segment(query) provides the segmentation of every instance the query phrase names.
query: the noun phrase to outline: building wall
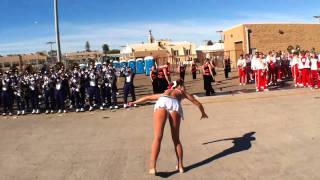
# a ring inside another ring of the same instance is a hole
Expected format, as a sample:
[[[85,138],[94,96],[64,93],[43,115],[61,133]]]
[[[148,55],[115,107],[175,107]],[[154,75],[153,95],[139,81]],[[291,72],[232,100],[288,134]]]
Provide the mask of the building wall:
[[[225,41],[225,56],[229,56],[232,62],[232,66],[235,67],[238,56],[242,52],[236,51],[236,42],[243,41],[242,48],[243,46],[242,53],[246,53],[248,48],[247,45],[247,41],[246,28],[250,30],[250,50],[255,49],[260,52],[267,53],[270,51],[287,51],[287,47],[290,45],[294,46],[299,45],[302,49],[309,50],[314,47],[316,50],[320,50],[320,24],[245,24],[243,25],[239,25],[224,31]]]
[[[171,64],[177,64],[182,62],[183,63],[187,61],[191,61],[195,59],[197,57],[196,52],[196,45],[192,43],[188,42],[173,42],[165,40],[161,40],[154,43],[133,44],[129,45],[122,50],[121,56],[121,60],[127,60],[133,58],[143,58],[147,56],[153,56],[156,60],[159,65],[165,64],[168,62]]]
[[[287,52],[287,47],[290,45],[294,46],[299,45],[302,49],[309,50],[313,47],[320,51],[320,24],[259,24],[253,24],[251,25],[244,25],[251,30],[251,39],[250,37],[251,48],[256,48],[259,52],[267,53],[271,50],[278,51],[283,51]]]
[[[246,49],[246,40],[245,29],[244,25],[240,25],[224,31],[224,52],[225,50],[224,56],[225,58],[229,58],[231,59],[232,67],[235,67],[236,65],[236,60],[237,60],[239,55],[244,53]],[[238,42],[242,42],[242,47],[243,47],[241,51],[237,51],[236,48],[236,43]]]

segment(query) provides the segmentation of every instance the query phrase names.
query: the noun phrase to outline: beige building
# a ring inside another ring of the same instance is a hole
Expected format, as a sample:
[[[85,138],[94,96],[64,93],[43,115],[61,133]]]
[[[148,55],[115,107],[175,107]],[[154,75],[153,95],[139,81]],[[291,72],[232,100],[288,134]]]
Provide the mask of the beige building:
[[[302,49],[309,50],[313,48],[320,51],[320,24],[242,24],[231,28],[224,30],[224,38],[225,56],[230,58],[232,62],[233,68],[236,64],[236,61],[241,54],[252,53],[257,51],[267,53],[270,51],[287,51],[288,46],[294,46],[299,45]]]
[[[219,67],[223,67],[224,51],[224,44],[222,43],[215,43],[212,45],[202,45],[200,46],[196,49],[198,62],[202,65],[205,59],[210,59],[214,61],[216,66]]]
[[[27,65],[31,65],[37,68],[42,66],[43,65],[47,62],[48,62],[48,58],[47,54],[43,53],[36,53],[34,54],[28,54],[16,55],[12,55],[0,57],[0,69],[4,70],[8,70],[11,67],[15,66],[20,69],[25,69],[23,68]]]
[[[194,60],[197,56],[196,55],[196,45],[193,43],[184,41],[180,42],[175,42],[168,40],[162,40],[156,41],[152,35],[151,31],[150,31],[147,43],[132,44],[128,45],[121,50],[120,57],[121,60],[127,60],[132,59],[143,58],[147,56],[153,56],[158,65],[162,65],[168,62],[172,64],[176,64],[183,63]]]

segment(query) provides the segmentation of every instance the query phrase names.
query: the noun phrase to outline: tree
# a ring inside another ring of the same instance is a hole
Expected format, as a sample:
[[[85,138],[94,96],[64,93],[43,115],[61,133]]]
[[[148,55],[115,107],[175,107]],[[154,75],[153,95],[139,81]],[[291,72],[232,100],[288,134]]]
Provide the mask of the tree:
[[[88,52],[92,51],[90,49],[90,45],[88,41],[86,41],[85,48],[86,51]]]
[[[102,46],[103,52],[105,55],[110,51],[109,45],[107,44],[103,44]]]
[[[212,46],[214,44],[210,39],[207,43],[208,46]]]

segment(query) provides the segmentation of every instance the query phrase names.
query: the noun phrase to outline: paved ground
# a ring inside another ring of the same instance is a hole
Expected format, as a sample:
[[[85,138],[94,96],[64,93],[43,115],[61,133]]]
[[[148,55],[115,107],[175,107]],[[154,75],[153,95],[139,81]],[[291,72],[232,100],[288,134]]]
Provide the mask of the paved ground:
[[[312,180],[320,179],[319,168],[320,130],[319,112],[320,98],[320,91],[311,91],[307,89],[273,91],[264,93],[251,93],[199,98],[204,104],[210,118],[200,121],[198,111],[188,103],[184,104],[186,120],[182,123],[181,136],[184,147],[186,174],[178,174],[174,171],[175,163],[175,156],[170,136],[169,128],[167,124],[158,166],[159,175],[154,177],[147,174],[149,153],[152,137],[152,106],[144,106],[133,109],[76,114],[26,116],[18,118],[0,118],[0,179],[8,180],[19,179],[98,179],[160,179],[164,178],[175,179],[264,179],[268,180],[273,179],[279,180],[288,179],[298,180],[305,179]]]

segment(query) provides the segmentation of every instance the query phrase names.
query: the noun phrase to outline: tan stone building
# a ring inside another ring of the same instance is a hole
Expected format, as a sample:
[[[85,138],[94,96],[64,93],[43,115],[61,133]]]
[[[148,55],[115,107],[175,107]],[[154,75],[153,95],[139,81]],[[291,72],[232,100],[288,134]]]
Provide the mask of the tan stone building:
[[[175,42],[168,40],[162,40],[156,41],[152,35],[151,31],[150,31],[147,43],[132,44],[128,45],[121,50],[120,57],[121,60],[127,60],[135,58],[135,59],[139,58],[143,58],[147,56],[153,56],[158,65],[162,65],[168,62],[172,64],[176,64],[183,63],[194,60],[197,57],[196,52],[196,45],[193,43],[184,41],[180,42]]]
[[[299,45],[302,49],[309,50],[313,48],[320,51],[320,24],[243,24],[224,30],[224,38],[225,56],[231,58],[233,67],[236,65],[236,61],[241,54],[252,53],[257,51],[267,53],[270,51],[287,51],[288,46],[292,45],[293,46]]]
[[[204,60],[208,58],[214,61],[216,66],[219,67],[223,67],[224,51],[224,44],[222,43],[215,43],[212,45],[203,45],[199,46],[196,50],[197,54],[197,59],[200,64],[203,64]]]
[[[11,67],[15,66],[20,69],[25,69],[23,68],[27,65],[31,65],[37,68],[42,66],[43,65],[47,62],[48,62],[48,55],[43,53],[37,53],[33,54],[28,54],[16,55],[12,55],[0,57],[0,69],[5,70],[7,70]]]

